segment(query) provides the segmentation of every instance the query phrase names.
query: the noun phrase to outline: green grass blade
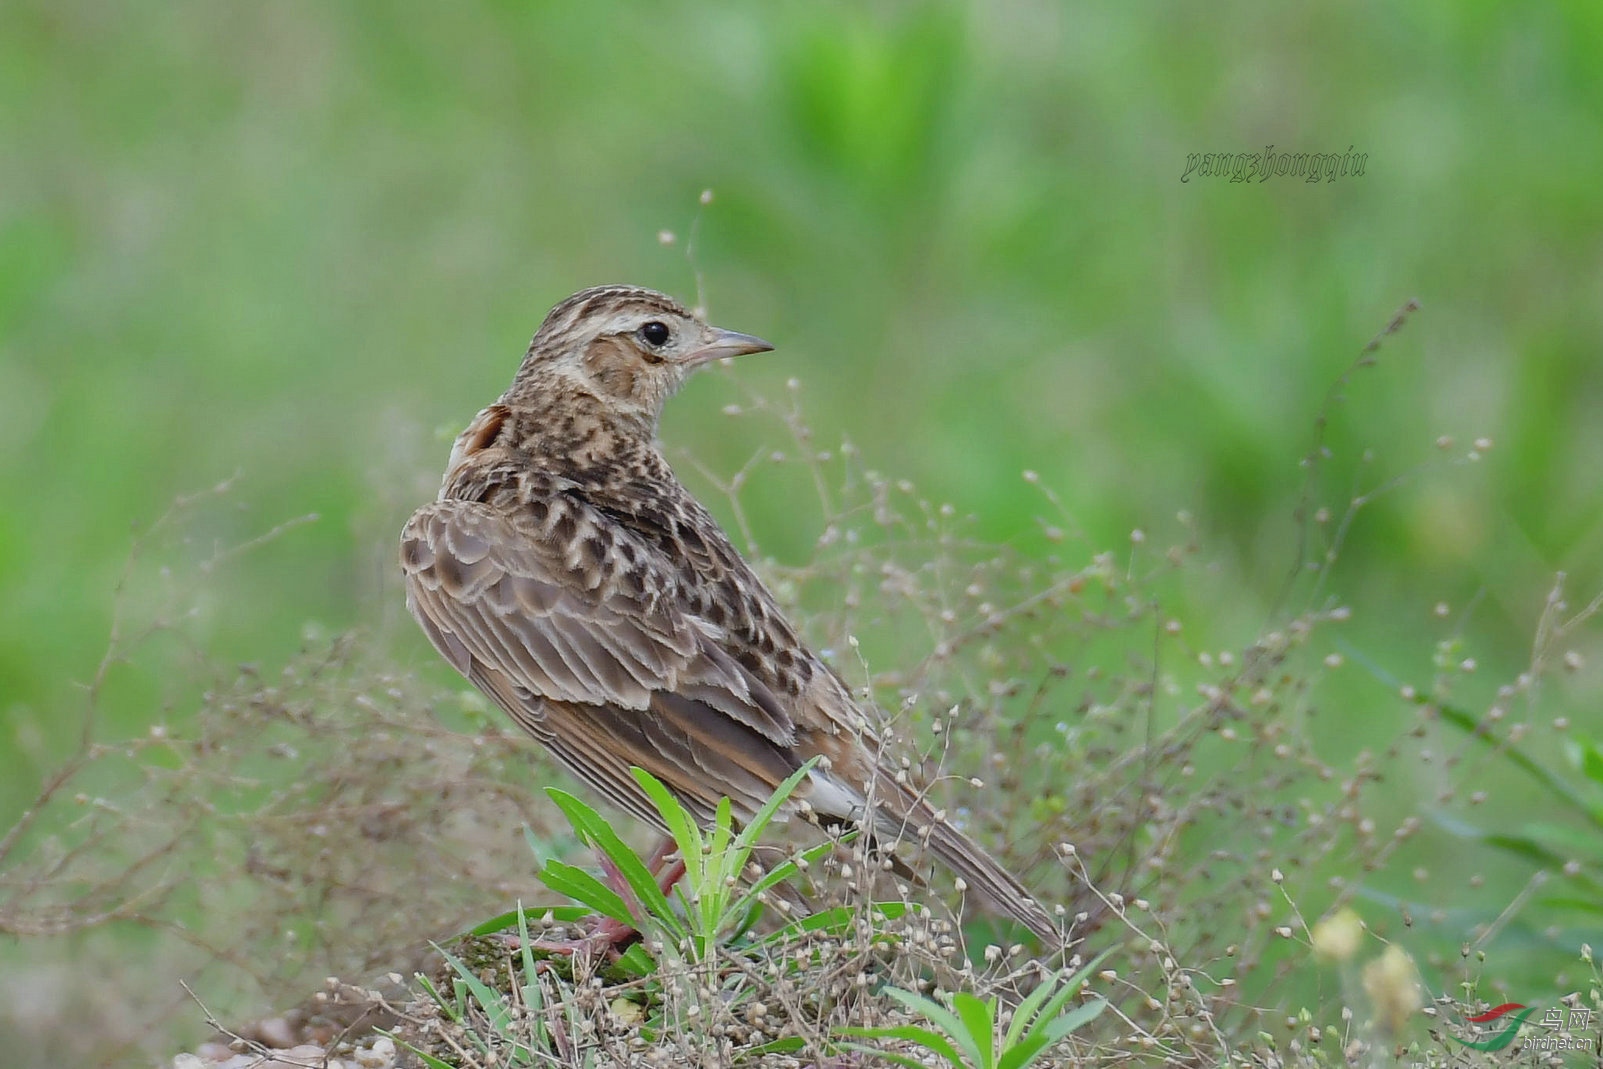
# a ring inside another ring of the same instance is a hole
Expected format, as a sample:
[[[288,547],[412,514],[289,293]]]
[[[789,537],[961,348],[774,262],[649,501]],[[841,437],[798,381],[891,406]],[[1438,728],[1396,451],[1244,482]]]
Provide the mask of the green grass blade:
[[[997,1069],[1023,1069],[1028,1066],[1042,1053],[1100,1014],[1108,1003],[1097,996],[1093,1001],[1086,1003],[1059,1017],[1042,1020],[1042,1027],[1034,1029],[1022,1042],[1007,1048],[997,1065]]]
[[[1578,735],[1571,740],[1572,760],[1586,778],[1595,784],[1603,786],[1603,749],[1595,739]]]
[[[435,949],[454,971],[459,982],[465,985],[486,1015],[492,1027],[499,1035],[506,1035],[512,1019],[511,1011],[501,994],[488,986],[456,956],[436,945]]]
[[[426,1069],[457,1069],[454,1066],[412,1045],[392,1032],[382,1029],[375,1029],[377,1034],[388,1038],[398,1046],[404,1048],[420,1059]]]
[[[450,1022],[461,1025],[462,1020],[460,1015],[451,1001],[446,999],[429,977],[420,973],[415,975],[418,983]]]
[[[1582,795],[1575,791],[1559,776],[1537,761],[1511,746],[1500,751],[1499,757],[1519,768],[1561,802],[1565,807],[1588,820],[1596,827],[1603,828],[1603,813],[1594,809]],[[1416,699],[1416,704],[1434,704],[1438,709],[1442,722],[1455,727],[1469,737],[1493,748],[1505,746],[1506,741],[1495,734],[1482,729],[1480,717],[1447,703],[1435,703],[1422,695]]]
[[[543,1012],[545,1004],[544,990],[539,981],[538,964],[534,956],[527,921],[527,916],[521,905],[517,911],[519,944],[523,980],[520,991],[536,1049],[545,1049],[549,1044],[548,1028]]]

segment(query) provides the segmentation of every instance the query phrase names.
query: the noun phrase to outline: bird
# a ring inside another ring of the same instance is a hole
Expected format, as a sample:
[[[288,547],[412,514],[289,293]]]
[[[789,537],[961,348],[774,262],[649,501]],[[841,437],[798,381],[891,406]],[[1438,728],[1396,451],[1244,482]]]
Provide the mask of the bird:
[[[917,840],[976,893],[1048,944],[1061,945],[1060,927],[1016,877],[929,803],[883,753],[875,715],[855,699],[848,684],[805,643],[770,591],[710,513],[675,476],[657,438],[663,406],[696,370],[720,360],[774,349],[757,336],[714,327],[671,296],[632,285],[605,285],[582,290],[556,304],[540,324],[507,391],[475,417],[454,443],[437,498],[415,511],[403,528],[400,551],[408,608],[437,652],[582,781],[624,812],[666,833],[662,818],[630,771],[639,767],[658,779],[705,827],[725,796],[737,821],[748,822],[786,778],[816,759],[787,802],[784,812],[883,841]]]

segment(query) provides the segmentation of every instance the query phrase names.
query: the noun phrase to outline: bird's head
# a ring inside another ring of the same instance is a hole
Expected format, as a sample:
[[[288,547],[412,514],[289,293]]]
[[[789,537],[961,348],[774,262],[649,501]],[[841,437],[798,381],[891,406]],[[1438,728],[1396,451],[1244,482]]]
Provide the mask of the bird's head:
[[[582,290],[555,306],[540,326],[505,400],[510,403],[554,390],[575,389],[597,397],[618,413],[644,417],[654,423],[663,405],[694,370],[717,359],[771,350],[774,346],[754,336],[710,326],[671,297],[645,288],[611,285]]]

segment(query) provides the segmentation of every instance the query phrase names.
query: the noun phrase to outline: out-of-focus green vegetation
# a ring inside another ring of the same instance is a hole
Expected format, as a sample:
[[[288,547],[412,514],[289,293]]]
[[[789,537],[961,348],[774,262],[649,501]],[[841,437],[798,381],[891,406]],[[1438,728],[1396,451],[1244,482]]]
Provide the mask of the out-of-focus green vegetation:
[[[1268,620],[1298,548],[1294,515],[1326,390],[1408,298],[1424,305],[1331,410],[1324,498],[1336,503],[1403,478],[1359,513],[1327,590],[1354,611],[1348,639],[1380,695],[1387,671],[1417,678],[1443,635],[1464,631],[1484,676],[1517,673],[1555,571],[1581,596],[1603,581],[1603,194],[1603,16],[1596,4],[1289,7],[1011,4],[175,4],[15,3],[0,12],[0,829],[77,737],[80,685],[94,674],[133,537],[179,497],[239,475],[190,548],[196,561],[306,513],[319,516],[217,570],[199,613],[208,657],[279,664],[307,628],[365,627],[403,660],[447,676],[400,610],[392,547],[401,521],[435,486],[452,434],[504,387],[544,310],[575,288],[627,280],[706,300],[713,321],[769,338],[780,350],[692,382],[664,421],[669,450],[725,475],[781,441],[721,412],[747,390],[778,397],[796,376],[822,449],[850,437],[871,464],[976,517],[980,534],[1036,553],[1128,549],[1131,529],[1173,529],[1179,509],[1195,516],[1211,575],[1185,613],[1197,644],[1241,645]],[[1332,181],[1181,179],[1191,153],[1263,151],[1367,153],[1365,173]],[[113,736],[186,711],[149,659],[107,675],[104,726]],[[755,478],[741,503],[765,554],[803,562],[818,530],[792,520],[788,482]],[[1328,731],[1355,751],[1382,725],[1361,701],[1330,713]],[[1058,494],[1080,537],[1053,548],[1035,518],[1053,512],[1025,469]]]

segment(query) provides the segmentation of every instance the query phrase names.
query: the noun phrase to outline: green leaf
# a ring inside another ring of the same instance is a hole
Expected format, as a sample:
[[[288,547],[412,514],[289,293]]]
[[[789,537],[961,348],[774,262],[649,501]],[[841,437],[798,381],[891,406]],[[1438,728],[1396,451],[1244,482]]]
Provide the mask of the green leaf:
[[[997,1062],[997,1069],[1022,1069],[1088,1021],[1109,1006],[1099,997],[1094,1001],[1078,1006],[1062,1016],[1045,1021],[1044,1027],[1032,1030],[1028,1037],[1002,1055],[1002,1061]]]
[[[1520,828],[1519,837],[1535,842],[1564,855],[1566,860],[1589,858],[1603,859],[1603,837],[1593,830],[1583,827],[1574,827],[1540,821],[1529,821]]]
[[[1098,995],[1093,999],[1054,1019],[1047,1026],[1046,1031],[1050,1037],[1050,1042],[1055,1043],[1097,1017],[1107,1008],[1108,1002]]]
[[[848,1048],[863,1053],[871,1055],[878,1059],[911,1069],[928,1069],[926,1063],[907,1055],[883,1051],[878,1048],[860,1044],[847,1044]],[[962,1069],[962,1062],[954,1059],[951,1064],[958,1069]]]
[[[520,903],[516,912],[523,981],[519,990],[531,1022],[536,1045],[543,1048],[549,1040],[546,1023],[542,1012],[544,1005],[544,993],[538,977],[538,966],[533,953],[526,914]]]
[[[1518,834],[1482,833],[1481,841],[1505,852],[1526,858],[1548,866],[1556,866],[1562,864],[1562,857],[1554,850],[1534,840]]]
[[[986,1064],[984,1055],[957,1015],[934,1000],[902,989],[892,987],[884,989],[884,994],[901,1003],[910,1010],[923,1016],[949,1037],[969,1059],[969,1065],[980,1066]]]
[[[677,920],[667,899],[657,884],[656,879],[634,851],[629,848],[600,814],[573,795],[555,788],[547,788],[546,793],[564,813],[580,837],[601,850],[616,866],[646,912],[670,926],[677,926]],[[646,921],[644,916],[630,922],[636,924]]]
[[[748,845],[753,845],[763,833],[779,809],[795,790],[803,778],[808,776],[819,760],[815,757],[805,763],[780,784],[743,830],[741,838]]]
[[[703,845],[701,832],[686,808],[661,782],[644,769],[632,767],[631,772],[653,803],[678,848],[686,867],[686,877],[692,885],[700,886],[703,881]]]
[[[1577,765],[1583,774],[1594,783],[1603,785],[1603,751],[1593,739],[1579,737],[1573,740],[1577,752],[1574,756]]]
[[[760,940],[759,945],[765,946],[782,944],[803,934],[842,933],[850,929],[857,916],[858,909],[842,906],[829,908],[794,920]],[[908,904],[899,902],[872,903],[871,909],[878,921],[892,921],[902,918],[909,910]],[[882,923],[875,927],[884,927]]]
[[[549,914],[553,920],[565,923],[573,923],[595,915],[595,911],[589,907],[577,905],[546,906],[529,907],[523,911],[529,916],[543,917]],[[496,934],[517,926],[519,910],[512,910],[484,921],[460,934],[456,938],[482,937]]]
[[[622,897],[584,870],[560,861],[550,861],[535,875],[549,888],[589,907],[596,912],[631,926],[634,922]]]
[[[1023,1069],[1030,1064],[1054,1042],[1051,1036],[1044,1030],[1032,1034],[1021,1042],[1005,1049],[995,1069]]]
[[[1007,1050],[997,1065],[997,1069],[1023,1069],[1030,1064],[1041,1054],[1099,1014],[1106,1006],[1106,1001],[1097,996],[1094,1002],[1087,1003],[1062,1016],[1046,1022],[1044,1027],[1032,1031],[1028,1038]]]
[[[714,820],[709,841],[705,848],[706,852],[710,857],[722,859],[727,858],[733,836],[732,827],[732,809],[730,799],[726,796],[720,798],[716,807]]]
[[[767,1054],[781,1054],[792,1053],[805,1049],[806,1041],[799,1037],[783,1037],[764,1044],[754,1047],[746,1055],[760,1057]]]
[[[1594,810],[1586,800],[1557,775],[1519,750],[1508,748],[1502,750],[1499,756],[1522,770],[1571,810],[1585,817],[1595,825],[1603,827],[1603,814]],[[1490,732],[1482,730],[1480,719],[1466,711],[1447,703],[1439,703],[1437,707],[1443,722],[1457,728],[1468,736],[1490,747],[1504,747],[1507,741]],[[1428,700],[1421,696],[1418,700],[1418,704],[1426,704]]]
[[[536,961],[533,956],[526,912],[520,902],[515,911],[519,942],[518,948],[525,980],[524,1000],[528,1001],[528,986],[533,984],[535,999],[531,1006],[538,1006],[540,989],[536,981],[537,973]]]
[[[892,1038],[915,1043],[946,1059],[957,1069],[962,1069],[966,1064],[958,1051],[947,1038],[932,1030],[909,1024],[895,1027],[880,1027],[872,1028],[846,1027],[836,1030],[839,1034],[869,1038]],[[895,1061],[906,1057],[870,1048],[860,1048]],[[923,1069],[922,1064],[915,1061],[910,1063]],[[909,1064],[908,1060],[902,1060],[898,1064]]]
[[[1026,997],[1015,1010],[1010,1024],[1004,1038],[1004,1050],[1012,1048],[1027,1031],[1047,1000],[1059,992],[1062,981],[1062,973],[1055,973],[1049,978],[1044,979]]]
[[[997,1003],[995,999],[984,1000],[966,990],[953,993],[952,1005],[980,1056],[977,1065],[982,1069],[994,1069],[995,1060]]]
[[[1603,916],[1603,899],[1574,896],[1545,896],[1539,900],[1546,906],[1555,909],[1567,909]]]
[[[1025,1016],[1026,1007],[1035,1020],[1049,1021],[1057,1017],[1064,1007],[1083,987],[1086,981],[1113,951],[1109,947],[1065,979],[1041,983],[1021,1005],[1008,1032],[1005,1046],[1010,1046],[1020,1037],[1035,1027],[1034,1021]]]

